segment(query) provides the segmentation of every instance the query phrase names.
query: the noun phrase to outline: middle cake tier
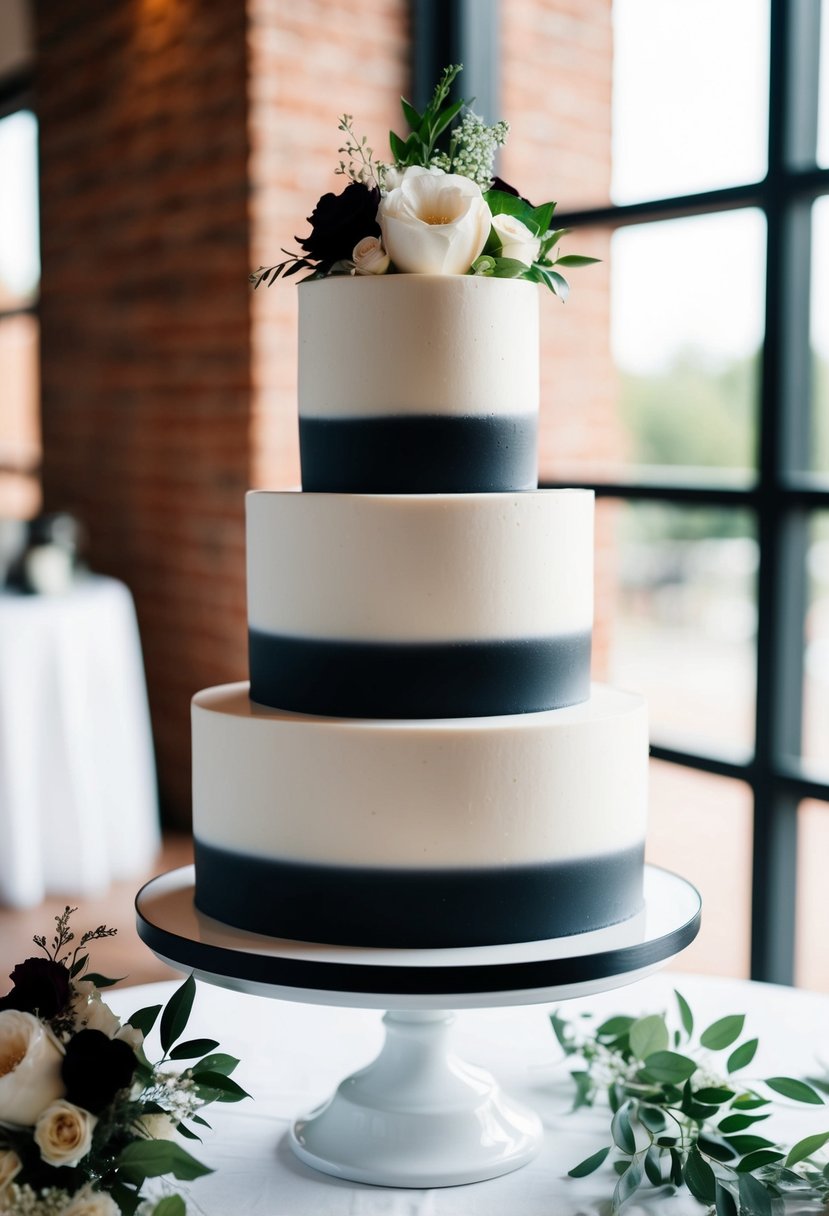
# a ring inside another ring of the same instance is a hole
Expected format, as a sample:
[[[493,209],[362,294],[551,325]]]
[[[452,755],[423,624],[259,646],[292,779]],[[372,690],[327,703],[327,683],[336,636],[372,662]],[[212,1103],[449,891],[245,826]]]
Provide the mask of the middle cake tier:
[[[542,711],[579,703],[589,696],[593,598],[593,492],[568,490],[448,495],[345,495],[291,491],[251,491],[247,496],[247,576],[251,699],[260,704],[296,712],[328,716],[370,718],[435,718],[474,717]]]

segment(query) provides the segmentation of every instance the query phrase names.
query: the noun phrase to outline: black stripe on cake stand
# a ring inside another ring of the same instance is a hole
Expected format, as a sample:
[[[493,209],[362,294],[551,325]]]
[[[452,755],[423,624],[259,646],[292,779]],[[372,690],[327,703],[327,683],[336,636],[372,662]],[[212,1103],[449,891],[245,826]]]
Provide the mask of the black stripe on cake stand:
[[[588,700],[590,689],[591,630],[554,637],[509,640],[406,643],[343,641],[279,635],[249,628],[250,699],[260,704],[288,711],[324,716],[393,719],[455,718],[518,714],[560,708]]]
[[[273,937],[319,941],[340,945],[417,949],[480,946],[563,937],[616,924],[635,914],[642,906],[643,845],[585,859],[495,867],[395,868],[320,865],[261,858],[211,846],[195,838],[196,906],[204,914],[240,929]]]
[[[537,489],[537,415],[503,415],[470,416],[416,415],[335,418],[299,417],[302,488],[306,491],[353,493],[442,493],[507,492]]]
[[[194,905],[194,868],[190,866],[157,877],[143,887],[136,898],[137,932],[146,945],[163,960],[219,986],[287,999],[378,1008],[472,1008],[492,1004],[521,1004],[581,995],[593,985],[609,988],[639,978],[685,949],[698,936],[702,903],[696,889],[681,877],[652,866],[645,866],[644,915],[627,942],[618,945],[618,928],[534,943],[530,947],[510,945],[438,951],[396,951],[335,947],[274,939],[235,930],[199,914]]]

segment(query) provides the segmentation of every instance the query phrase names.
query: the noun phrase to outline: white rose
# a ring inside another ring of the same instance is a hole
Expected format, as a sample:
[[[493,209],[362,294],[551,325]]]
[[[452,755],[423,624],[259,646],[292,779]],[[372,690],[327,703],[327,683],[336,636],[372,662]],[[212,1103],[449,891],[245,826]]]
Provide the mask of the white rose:
[[[60,1098],[42,1112],[35,1125],[34,1139],[39,1148],[42,1159],[52,1166],[75,1166],[90,1151],[93,1130],[98,1119],[89,1112]]]
[[[385,273],[389,266],[390,259],[381,242],[376,236],[366,236],[354,248],[352,255],[355,270],[358,275],[380,275]]]
[[[123,1024],[114,1037],[119,1040],[123,1040],[137,1053],[142,1047],[144,1040],[144,1035],[141,1030],[128,1024]]]
[[[75,984],[76,995],[72,1002],[72,1010],[76,1025],[81,1028],[97,1030],[105,1034],[110,1038],[116,1037],[121,1028],[120,1020],[103,1001],[95,985],[89,981],[81,981]]]
[[[141,1131],[148,1139],[159,1140],[171,1140],[175,1138],[177,1129],[175,1120],[167,1112],[157,1112],[143,1115],[137,1121]]]
[[[14,1150],[6,1149],[8,1150],[0,1150],[0,1198],[3,1193],[10,1185],[22,1168],[22,1163],[20,1158]]]
[[[419,174],[408,169],[401,183],[380,201],[378,216],[385,247],[395,267],[402,272],[442,275],[465,274],[480,254],[489,235],[492,217],[479,186],[465,176],[422,170]]]
[[[391,166],[388,167],[384,176],[384,193],[388,193],[393,189],[399,187],[403,181],[409,178],[425,174],[436,176],[443,175],[445,171],[436,167],[410,166],[401,170]]]
[[[117,1204],[108,1193],[95,1190],[88,1184],[78,1191],[67,1206],[61,1210],[60,1216],[120,1216],[120,1210]]]
[[[41,1112],[66,1091],[61,1076],[63,1049],[55,1037],[33,1014],[11,1010],[2,1010],[0,1014],[0,1122],[23,1126],[33,1126]]]
[[[505,214],[498,214],[492,217],[492,225],[501,243],[500,256],[520,261],[529,267],[537,258],[540,251],[540,239],[534,236],[526,225],[515,217]]]

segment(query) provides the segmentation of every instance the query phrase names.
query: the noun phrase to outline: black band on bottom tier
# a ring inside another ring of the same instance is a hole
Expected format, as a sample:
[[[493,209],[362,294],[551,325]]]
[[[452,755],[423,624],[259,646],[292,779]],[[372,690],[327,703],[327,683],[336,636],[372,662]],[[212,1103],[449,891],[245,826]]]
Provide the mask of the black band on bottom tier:
[[[238,928],[275,937],[342,945],[409,948],[441,948],[489,945],[554,938],[599,929],[625,920],[641,910],[644,848],[637,846],[602,856],[555,863],[486,868],[426,869],[339,867],[263,859],[214,847],[195,839],[196,905],[202,913]]]
[[[537,416],[530,414],[466,416],[424,415],[337,418],[299,417],[302,490],[349,493],[437,493],[508,492],[537,488]]]
[[[560,708],[585,701],[590,695],[591,631],[546,638],[472,642],[388,643],[327,640],[273,635],[253,628],[249,629],[250,698],[257,703],[289,711],[325,716],[393,719],[447,718],[516,714]]]

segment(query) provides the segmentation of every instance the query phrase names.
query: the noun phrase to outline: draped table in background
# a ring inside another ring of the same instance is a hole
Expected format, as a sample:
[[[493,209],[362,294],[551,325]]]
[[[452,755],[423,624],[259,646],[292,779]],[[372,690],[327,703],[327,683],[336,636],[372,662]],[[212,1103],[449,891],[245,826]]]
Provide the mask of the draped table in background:
[[[616,1177],[609,1166],[579,1182],[566,1178],[567,1170],[609,1142],[609,1115],[605,1107],[571,1113],[574,1089],[548,1020],[551,1005],[458,1012],[454,1034],[458,1055],[491,1071],[509,1094],[535,1109],[543,1119],[546,1133],[540,1153],[530,1164],[500,1178],[465,1186],[427,1190],[382,1188],[342,1181],[304,1166],[289,1148],[287,1134],[293,1120],[327,1098],[344,1077],[375,1058],[383,1040],[380,1011],[307,1005],[239,994],[200,983],[186,1037],[211,1037],[242,1061],[233,1075],[254,1097],[237,1105],[214,1105],[205,1113],[214,1130],[204,1132],[204,1143],[186,1146],[216,1173],[186,1186],[195,1211],[210,1216],[244,1211],[245,1216],[507,1216],[605,1216]],[[561,1003],[561,1013],[575,1017],[581,1012],[645,1014],[665,1010],[675,1014],[675,986],[690,1001],[700,1029],[725,1014],[747,1013],[744,1037],[760,1036],[759,1051],[744,1079],[776,1075],[815,1075],[829,1066],[829,995],[739,981],[662,973],[619,990]],[[781,1113],[764,1124],[764,1134],[792,1143],[806,1134],[829,1131],[829,1106],[801,1106],[779,1099]],[[672,1197],[644,1189],[625,1210],[628,1216],[701,1216],[705,1209],[686,1193]],[[112,989],[105,999],[124,1017],[141,1007],[167,999],[175,984]],[[148,1055],[159,1058],[157,1039],[149,1040]]]
[[[158,849],[159,836],[155,770],[140,642],[132,598],[127,588],[115,579],[93,576],[81,579],[65,594],[45,596],[0,593],[0,903],[21,907],[39,903],[50,892],[68,895],[101,893],[111,881],[145,873]]]

